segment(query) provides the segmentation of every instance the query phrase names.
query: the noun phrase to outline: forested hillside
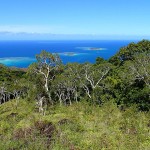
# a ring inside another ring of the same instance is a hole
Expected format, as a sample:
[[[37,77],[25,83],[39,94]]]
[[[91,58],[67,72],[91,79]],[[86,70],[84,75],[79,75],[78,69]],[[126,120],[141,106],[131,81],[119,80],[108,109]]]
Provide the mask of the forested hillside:
[[[150,107],[150,41],[144,40],[137,43],[132,43],[127,46],[120,49],[117,54],[108,60],[98,57],[96,60],[95,64],[86,63],[82,64],[76,63],[69,63],[64,66],[59,56],[60,55],[50,53],[44,50],[39,54],[36,55],[37,62],[30,65],[27,69],[9,68],[1,64],[0,67],[0,140],[2,141],[0,144],[0,149],[45,149],[71,149],[69,150],[84,149],[135,149],[146,150],[150,149],[150,117],[149,113]],[[41,146],[36,146],[37,142]],[[44,138],[47,140],[39,140]]]
[[[62,64],[60,57],[56,54],[52,54],[43,50],[40,54],[36,54],[37,62],[30,65],[26,71],[15,68],[8,68],[5,66],[1,65],[0,71],[1,93],[1,97],[0,102],[2,103],[9,100],[13,98],[17,98],[24,97],[32,101],[36,100],[38,103],[41,99],[46,105],[53,105],[58,103],[61,105],[70,105],[75,102],[77,103],[80,101],[86,100],[93,105],[97,105],[101,106],[104,103],[111,100],[119,106],[117,107],[126,107],[135,104],[141,110],[146,111],[150,109],[150,97],[149,93],[150,87],[150,41],[144,40],[138,43],[132,43],[127,46],[120,49],[117,54],[108,60],[104,60],[103,58],[97,58],[95,64],[86,63],[82,64],[76,63],[72,63],[65,65]],[[11,96],[11,98],[4,99]]]

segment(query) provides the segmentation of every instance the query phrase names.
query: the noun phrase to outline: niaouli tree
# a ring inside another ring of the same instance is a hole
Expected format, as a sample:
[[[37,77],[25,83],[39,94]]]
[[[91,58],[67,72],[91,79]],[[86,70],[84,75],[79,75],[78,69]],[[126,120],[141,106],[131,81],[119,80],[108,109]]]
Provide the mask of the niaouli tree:
[[[50,94],[50,82],[52,82],[54,80],[56,73],[59,69],[60,65],[61,67],[61,63],[62,63],[60,58],[58,54],[53,54],[48,52],[44,50],[42,50],[41,53],[36,55],[37,62],[33,63],[30,67],[31,72],[33,72],[37,74],[41,75],[42,79],[44,83],[43,88],[44,86],[45,92],[45,94],[46,92],[48,96],[50,101],[52,102],[52,100]]]

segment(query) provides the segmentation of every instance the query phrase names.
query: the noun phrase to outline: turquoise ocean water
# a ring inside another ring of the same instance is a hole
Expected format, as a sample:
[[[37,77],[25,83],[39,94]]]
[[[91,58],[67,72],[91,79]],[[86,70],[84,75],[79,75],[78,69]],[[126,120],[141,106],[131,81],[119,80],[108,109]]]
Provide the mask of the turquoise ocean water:
[[[32,63],[36,61],[35,56],[35,55],[40,53],[42,49],[50,52],[53,53],[57,53],[59,54],[61,58],[63,63],[65,64],[69,62],[77,62],[81,63],[88,62],[94,63],[97,57],[103,57],[104,59],[108,59],[112,56],[122,47],[127,45],[131,42],[133,42],[134,41],[120,40],[110,40],[84,41],[79,41],[75,40],[77,41],[0,41],[0,63],[4,64],[7,66],[24,67],[22,68],[27,67]]]

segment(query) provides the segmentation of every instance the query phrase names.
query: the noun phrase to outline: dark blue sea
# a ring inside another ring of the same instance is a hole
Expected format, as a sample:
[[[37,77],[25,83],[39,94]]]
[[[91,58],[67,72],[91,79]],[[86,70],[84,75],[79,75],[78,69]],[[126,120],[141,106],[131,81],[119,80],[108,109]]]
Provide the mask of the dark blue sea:
[[[93,41],[94,40],[90,41],[0,41],[0,63],[1,63],[7,66],[24,67],[22,68],[27,67],[32,63],[36,61],[35,56],[35,55],[40,53],[42,49],[50,52],[53,53],[58,53],[60,56],[64,64],[71,62],[76,62],[80,63],[89,62],[94,63],[97,57],[103,57],[104,59],[108,59],[116,53],[121,47],[126,46],[131,42],[135,42],[137,41],[117,40],[99,40]]]

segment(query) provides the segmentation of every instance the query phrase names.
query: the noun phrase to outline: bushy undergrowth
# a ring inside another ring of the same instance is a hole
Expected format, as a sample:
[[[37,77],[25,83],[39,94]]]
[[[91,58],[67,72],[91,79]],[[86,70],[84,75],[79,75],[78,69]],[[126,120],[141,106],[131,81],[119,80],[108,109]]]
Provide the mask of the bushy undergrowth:
[[[49,107],[47,111],[45,116],[39,114],[35,107],[35,103],[30,103],[25,100],[20,100],[17,105],[15,99],[4,104],[0,105],[0,150],[44,150],[48,149],[57,150],[119,150],[150,150],[150,112],[140,112],[133,106],[124,110],[120,110],[114,103],[110,102],[105,103],[102,107],[90,105],[86,102],[75,104],[70,105],[72,106],[57,106]]]

